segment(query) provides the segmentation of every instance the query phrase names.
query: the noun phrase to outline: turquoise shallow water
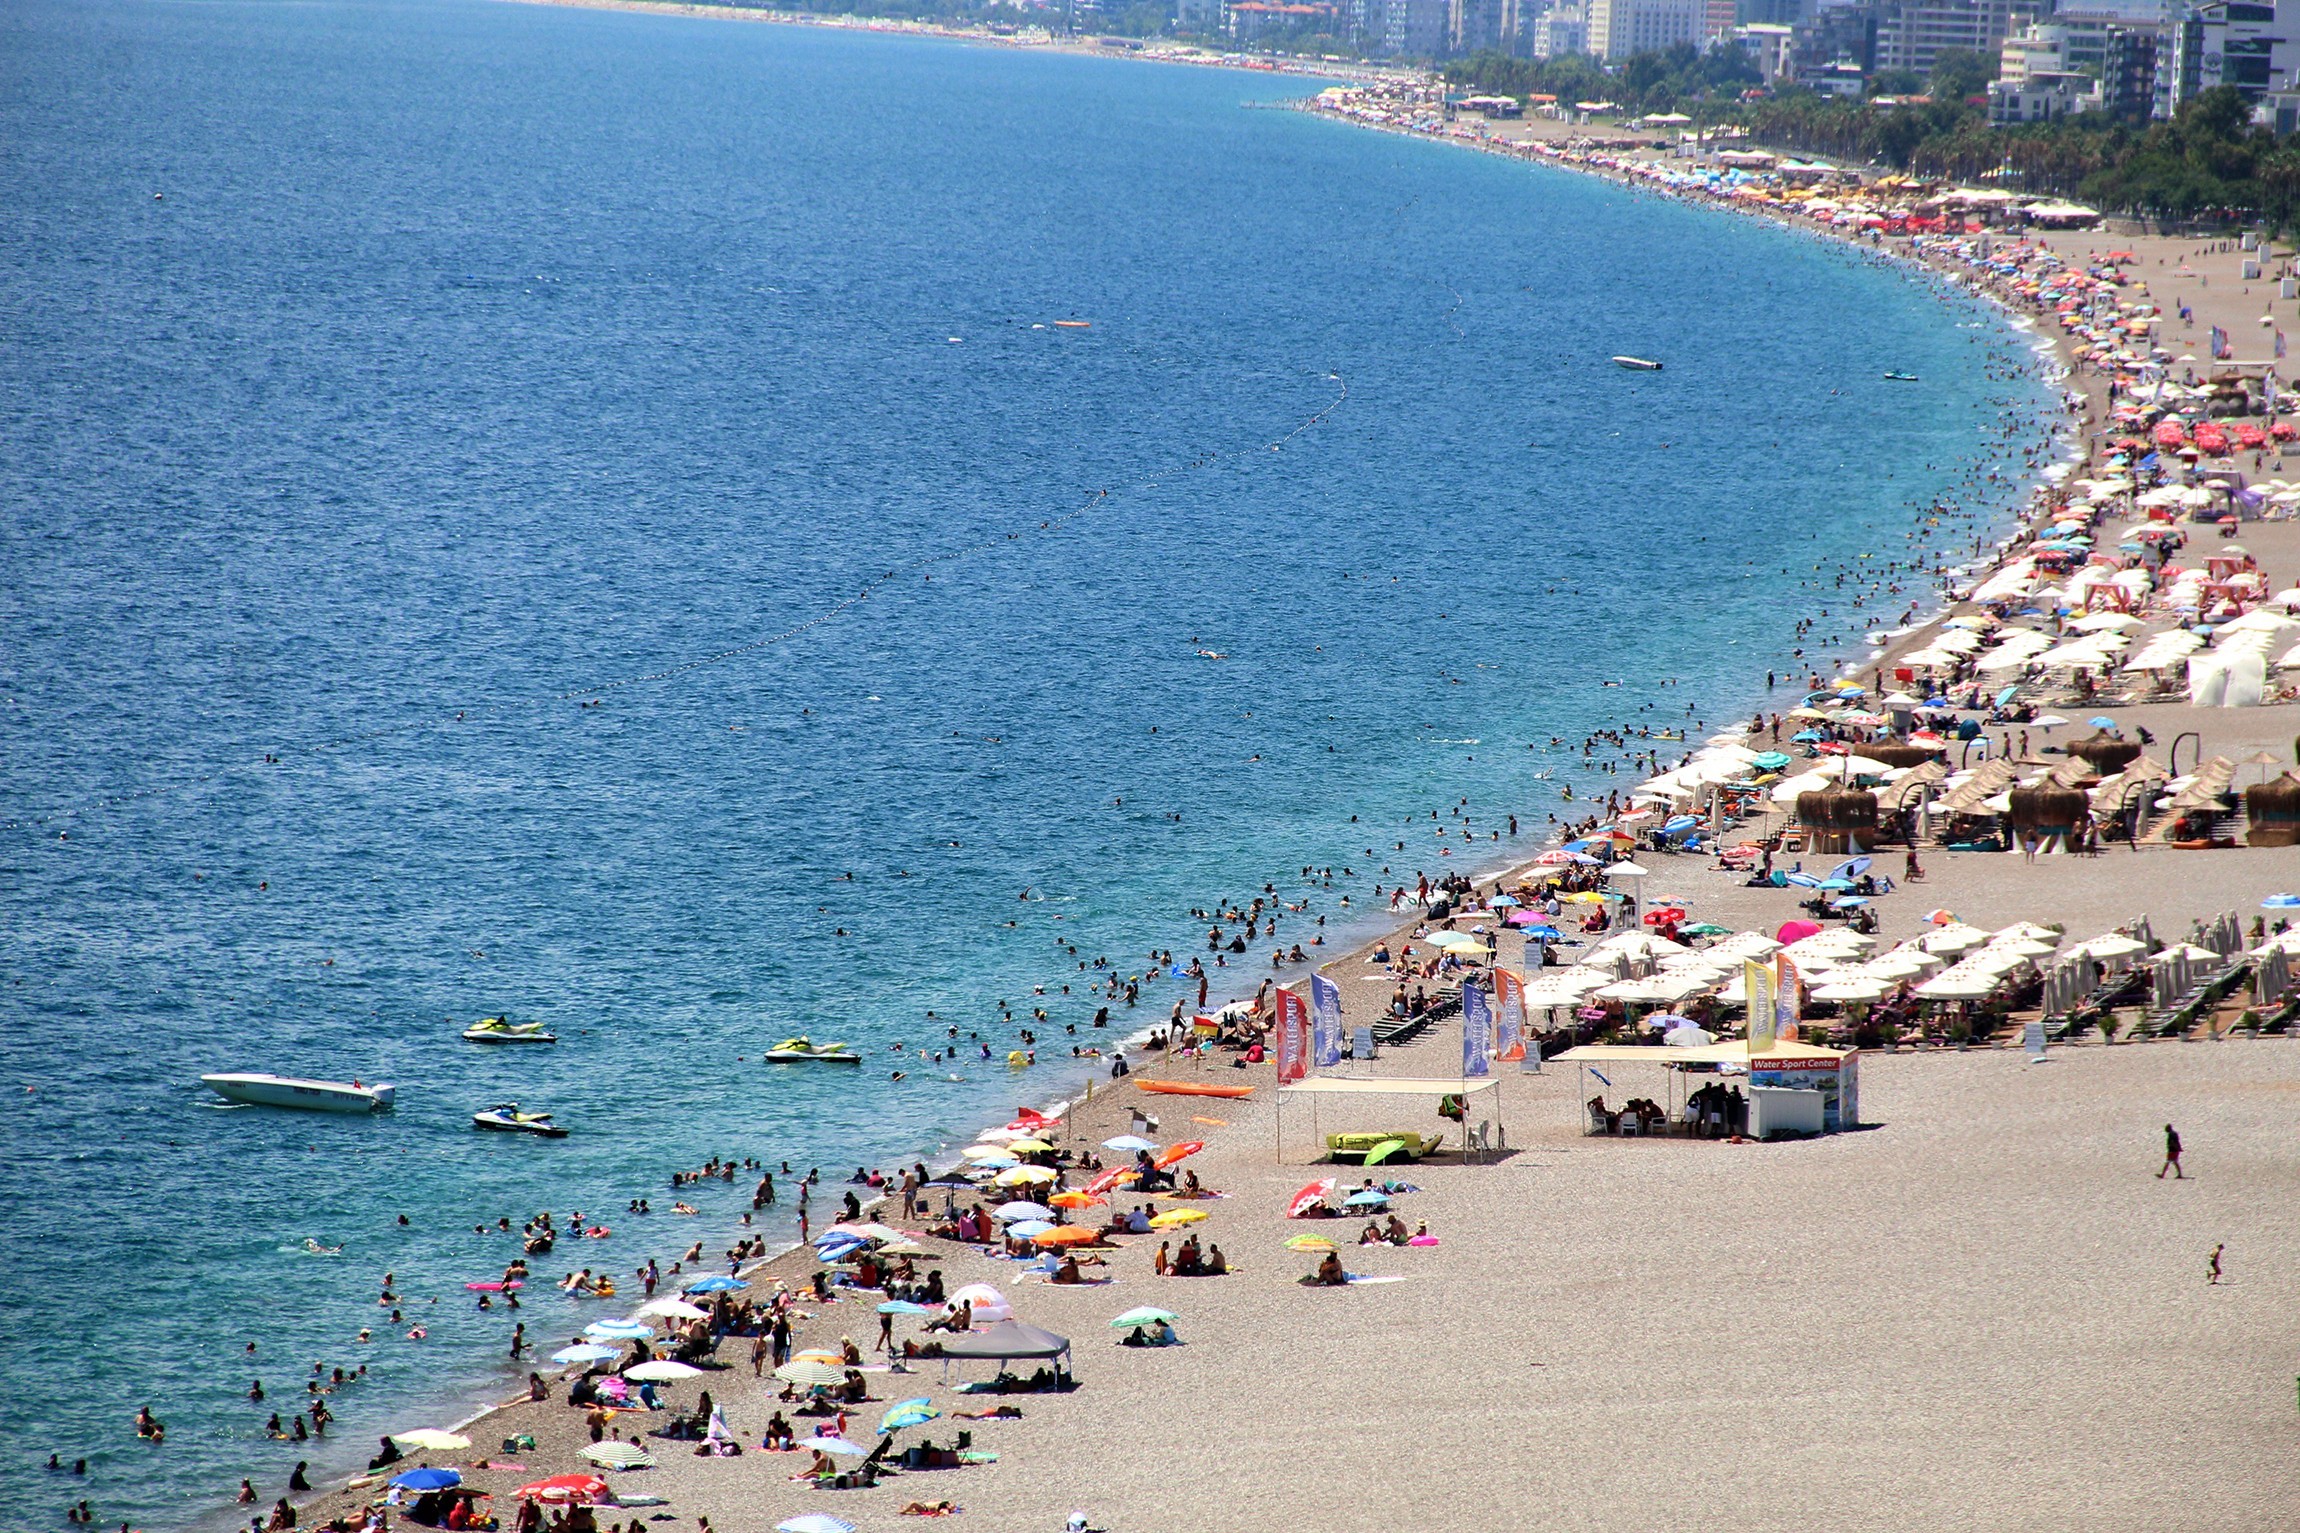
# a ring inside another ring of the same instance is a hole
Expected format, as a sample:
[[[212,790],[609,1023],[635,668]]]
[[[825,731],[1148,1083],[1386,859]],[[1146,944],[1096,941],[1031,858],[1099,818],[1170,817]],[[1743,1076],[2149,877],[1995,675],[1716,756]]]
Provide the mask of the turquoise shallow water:
[[[925,1153],[1063,1081],[982,1066],[831,1077],[756,1063],[787,1032],[923,1044],[929,1009],[1008,1048],[999,1002],[1092,1032],[1079,962],[1197,946],[1189,909],[1271,884],[1332,918],[1382,874],[1450,866],[1405,818],[1466,796],[1475,824],[1542,827],[1574,765],[1546,743],[1615,719],[1746,711],[1806,602],[1790,570],[1904,543],[1912,510],[1961,477],[2037,389],[2004,373],[2023,348],[1974,307],[1805,238],[1546,171],[1246,105],[1298,87],[1267,78],[808,31],[441,1],[19,4],[0,14],[0,892],[1,1512],[32,1527],[86,1494],[106,1523],[190,1524],[251,1473],[269,1499],[301,1450],[264,1442],[248,1378],[284,1400],[313,1360],[371,1370],[336,1406],[341,1453],[484,1394],[510,1325],[461,1301],[509,1252],[474,1221],[669,1200],[668,1172],[723,1153],[839,1168]],[[370,1122],[222,1109],[194,1081],[219,1067],[396,1080],[400,1110]],[[738,1205],[729,1191],[565,1257],[623,1267],[727,1231]],[[558,1145],[474,1138],[467,1114],[505,1096],[556,1109],[576,1133]],[[424,1304],[430,1339],[355,1344],[385,1269]],[[460,1022],[506,1008],[566,1035],[540,1058],[461,1044]],[[524,1318],[547,1341],[593,1317],[538,1295]],[[1163,1017],[1180,987],[1157,982],[1121,1025]],[[129,1430],[147,1400],[172,1426],[158,1451]],[[91,1460],[86,1481],[37,1469],[50,1449]],[[1615,351],[1666,356],[1659,376],[1612,369]]]

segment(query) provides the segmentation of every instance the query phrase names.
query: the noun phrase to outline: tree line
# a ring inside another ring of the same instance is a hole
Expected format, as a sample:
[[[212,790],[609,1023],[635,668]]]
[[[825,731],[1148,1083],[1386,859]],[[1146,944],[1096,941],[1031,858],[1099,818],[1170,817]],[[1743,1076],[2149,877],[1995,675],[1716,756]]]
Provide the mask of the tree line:
[[[1986,62],[1947,52],[1928,83],[1931,98],[1836,99],[1798,88],[1762,93],[1746,53],[1727,44],[1705,52],[1681,45],[1626,60],[1612,73],[1590,57],[1531,61],[1488,52],[1455,61],[1444,70],[1446,80],[1484,94],[1553,95],[1564,103],[1605,98],[1635,113],[1684,112],[1702,126],[1737,125],[1763,147],[1887,167],[1919,176],[1994,183],[2015,192],[2076,199],[2113,213],[2181,220],[2222,217],[2264,220],[2281,231],[2300,223],[2300,142],[2251,123],[2249,105],[2234,87],[2218,87],[2185,102],[2169,120],[2134,122],[2097,111],[2034,124],[1992,126],[1985,108]]]

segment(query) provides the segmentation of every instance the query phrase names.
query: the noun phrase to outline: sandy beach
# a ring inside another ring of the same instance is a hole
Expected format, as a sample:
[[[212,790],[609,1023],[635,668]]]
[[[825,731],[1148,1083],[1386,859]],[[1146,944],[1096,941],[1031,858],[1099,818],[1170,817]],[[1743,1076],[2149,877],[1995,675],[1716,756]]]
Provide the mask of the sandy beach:
[[[1247,1101],[1157,1096],[1108,1080],[1066,1115],[1053,1142],[1083,1152],[1151,1112],[1162,1140],[1204,1139],[1187,1166],[1223,1194],[1196,1232],[1223,1247],[1234,1271],[1216,1279],[1154,1276],[1159,1235],[1119,1236],[1103,1285],[1055,1287],[970,1247],[924,1239],[947,1284],[993,1283],[1022,1320],[1073,1340],[1078,1389],[1061,1395],[967,1396],[955,1387],[988,1367],[875,1372],[851,1435],[862,1442],[887,1402],[925,1393],[947,1416],[906,1438],[966,1430],[997,1462],[897,1475],[872,1490],[828,1491],[790,1481],[805,1456],[759,1451],[774,1386],[751,1379],[746,1338],[721,1345],[726,1369],[664,1391],[676,1407],[707,1386],[746,1450],[741,1458],[694,1458],[686,1444],[656,1443],[658,1467],[613,1475],[616,1488],[665,1503],[599,1520],[705,1520],[722,1533],[757,1533],[817,1511],[872,1529],[901,1525],[904,1503],[951,1499],[969,1529],[1056,1529],[1076,1510],[1107,1529],[1424,1526],[1611,1528],[1725,1518],[1742,1527],[2281,1529],[2300,1512],[2288,1455],[2300,1330],[2281,1291],[2300,1244],[2276,1200],[2296,1174],[2289,1129],[2300,1094],[2300,1042],[2273,1037],[2056,1048],[2041,1065],[2006,1047],[1865,1055],[1862,1131],[1776,1145],[1586,1137],[1579,1071],[1504,1068],[1496,1111],[1510,1150],[1487,1165],[1448,1156],[1403,1170],[1397,1213],[1439,1237],[1430,1248],[1354,1247],[1356,1222],[1289,1223],[1286,1201],[1314,1176],[1311,1129],[1289,1103],[1282,1141],[1270,1066],[1137,1058],[1137,1074],[1255,1085]],[[2146,844],[2087,856],[1928,852],[1926,878],[1876,906],[1884,941],[1914,935],[1937,906],[1985,927],[2037,920],[2085,937],[2146,915],[2163,936],[2300,885],[2300,847],[2188,852]],[[2072,258],[2114,244],[2159,301],[2193,313],[2172,335],[2259,335],[2263,309],[2300,324],[2291,302],[2239,276],[2241,254],[2185,239],[2095,231],[2044,237]],[[579,1468],[583,1415],[559,1400],[507,1406],[470,1427],[474,1449],[447,1455],[509,1520],[516,1485]],[[2166,743],[2193,732],[2202,759],[2292,752],[2300,707],[2208,708],[2168,702],[2102,707]],[[1797,915],[1802,889],[1754,889],[1704,855],[1659,856],[1644,885],[1723,927],[1769,931]],[[1348,1072],[1444,1078],[1460,1068],[1451,1022]],[[1364,946],[1328,963],[1352,1023],[1371,1022],[1394,982]],[[804,1309],[801,1349],[875,1335],[874,1292]],[[1317,1132],[1433,1126],[1426,1099],[1321,1108]],[[2242,540],[2279,588],[2300,578],[2300,522],[2247,523]],[[1337,1238],[1351,1271],[1391,1281],[1331,1289],[1300,1286],[1313,1261],[1283,1245],[1305,1230]],[[1177,1312],[1180,1348],[1119,1348],[1110,1318],[1147,1303]],[[1884,670],[1939,631],[1928,621],[1876,654],[1862,644],[1809,659]],[[2070,425],[2081,445],[2105,422],[2105,377],[2077,371]],[[1483,125],[1490,149],[1561,139],[1560,124]],[[755,1293],[815,1271],[801,1250],[752,1273]],[[335,1491],[304,1507],[303,1525],[357,1513],[367,1495]],[[2167,1122],[2189,1145],[2185,1180],[2156,1178]],[[536,1438],[511,1469],[470,1467],[521,1432]],[[950,1421],[948,1411],[1014,1404],[1018,1421]],[[2031,752],[2077,733],[2090,708],[2055,733],[2032,728]],[[715,8],[629,4],[618,8],[719,15]],[[625,1414],[612,1430],[643,1435],[650,1418]],[[2225,1246],[2223,1280],[2206,1282],[2213,1249]]]

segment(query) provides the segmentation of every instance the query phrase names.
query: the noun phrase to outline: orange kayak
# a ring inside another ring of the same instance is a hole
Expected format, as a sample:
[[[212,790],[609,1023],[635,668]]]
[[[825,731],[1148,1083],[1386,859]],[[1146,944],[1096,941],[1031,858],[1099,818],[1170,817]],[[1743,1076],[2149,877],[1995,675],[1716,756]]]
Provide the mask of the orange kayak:
[[[1237,1099],[1250,1096],[1255,1087],[1248,1085],[1222,1085],[1150,1080],[1140,1080],[1135,1083],[1139,1089],[1152,1093]]]

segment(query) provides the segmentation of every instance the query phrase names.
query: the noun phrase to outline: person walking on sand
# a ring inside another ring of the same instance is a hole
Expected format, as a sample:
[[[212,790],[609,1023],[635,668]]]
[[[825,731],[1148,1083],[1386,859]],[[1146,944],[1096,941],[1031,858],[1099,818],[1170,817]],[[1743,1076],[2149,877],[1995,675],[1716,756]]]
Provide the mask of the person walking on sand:
[[[2181,1165],[2182,1143],[2179,1135],[2172,1125],[2166,1124],[2165,1129],[2165,1162],[2156,1175],[2161,1180],[2168,1170],[2174,1173],[2176,1179],[2186,1179]]]
[[[2208,1286],[2220,1286],[2222,1271],[2222,1255],[2225,1249],[2224,1242],[2215,1246],[2208,1258],[2208,1273],[2207,1280]]]

